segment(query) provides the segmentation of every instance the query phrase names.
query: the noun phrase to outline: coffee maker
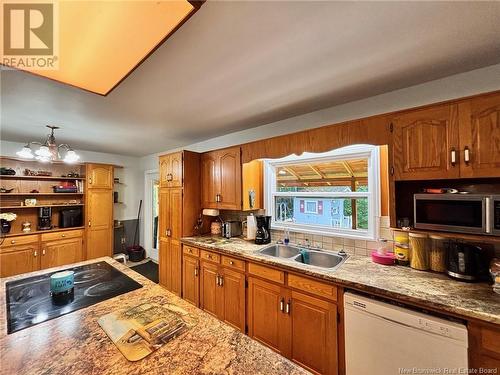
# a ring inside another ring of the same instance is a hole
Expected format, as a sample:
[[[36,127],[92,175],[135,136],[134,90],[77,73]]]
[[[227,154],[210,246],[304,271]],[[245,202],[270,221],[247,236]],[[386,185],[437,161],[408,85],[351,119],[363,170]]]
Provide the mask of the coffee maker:
[[[48,230],[52,229],[51,219],[52,213],[52,208],[50,207],[40,207],[38,213],[38,230]]]
[[[255,240],[255,244],[266,244],[271,242],[271,235],[270,230],[271,216],[257,215],[259,216],[255,216],[257,229],[256,228]]]

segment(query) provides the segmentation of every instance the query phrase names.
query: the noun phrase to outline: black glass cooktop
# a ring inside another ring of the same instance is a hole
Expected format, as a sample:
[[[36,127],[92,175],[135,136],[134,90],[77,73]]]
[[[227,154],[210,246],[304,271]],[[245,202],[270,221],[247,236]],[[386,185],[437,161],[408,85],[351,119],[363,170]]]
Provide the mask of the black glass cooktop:
[[[50,277],[54,272],[6,283],[7,316],[8,334],[12,333],[37,324],[63,315],[119,295],[141,288],[143,286],[105,262],[99,262],[69,269],[75,272],[74,283],[74,297],[73,301],[61,306],[54,304],[50,293]]]

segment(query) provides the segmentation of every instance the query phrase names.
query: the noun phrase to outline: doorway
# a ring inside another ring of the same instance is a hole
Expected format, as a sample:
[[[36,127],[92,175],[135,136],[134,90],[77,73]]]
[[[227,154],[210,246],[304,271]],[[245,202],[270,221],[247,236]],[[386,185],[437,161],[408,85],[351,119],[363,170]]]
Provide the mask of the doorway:
[[[144,222],[144,235],[146,255],[158,263],[158,245],[159,241],[158,236],[158,222],[159,202],[158,198],[159,190],[159,176],[157,170],[149,170],[145,172],[145,199]]]

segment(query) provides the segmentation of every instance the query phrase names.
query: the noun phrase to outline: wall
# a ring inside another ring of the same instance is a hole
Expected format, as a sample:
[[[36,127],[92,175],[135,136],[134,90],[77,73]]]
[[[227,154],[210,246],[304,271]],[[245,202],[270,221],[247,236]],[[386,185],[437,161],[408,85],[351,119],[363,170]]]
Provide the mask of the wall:
[[[115,176],[120,178],[124,185],[116,185],[115,191],[118,191],[120,196],[119,200],[124,202],[124,204],[118,204],[114,205],[115,213],[115,219],[123,221],[137,219],[137,212],[140,199],[144,199],[144,174],[140,166],[140,158],[136,157],[80,150],[76,151],[80,155],[83,162],[93,162],[114,164],[123,166],[124,168],[116,169]],[[1,140],[0,145],[0,154],[3,156],[11,156],[16,157],[16,152],[24,146],[24,143],[12,142]],[[127,231],[126,236],[127,242],[132,241],[133,231]],[[141,234],[140,239],[144,238]]]
[[[189,145],[181,148],[197,152],[202,152],[295,132],[299,131],[361,118],[453,99],[494,91],[500,89],[500,64],[463,73],[399,90],[394,91],[357,101],[335,106],[242,131],[232,133]],[[179,148],[149,155],[141,158],[141,166],[143,170],[157,169],[157,155],[179,150]]]

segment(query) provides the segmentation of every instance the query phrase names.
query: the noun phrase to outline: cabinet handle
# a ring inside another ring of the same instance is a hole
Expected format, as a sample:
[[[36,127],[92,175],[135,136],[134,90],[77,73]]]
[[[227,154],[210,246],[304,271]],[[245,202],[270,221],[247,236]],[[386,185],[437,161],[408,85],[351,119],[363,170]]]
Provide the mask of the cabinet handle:
[[[15,240],[11,240],[11,244],[15,244],[17,242]]]
[[[286,314],[290,314],[291,302],[291,300],[289,300],[286,305]]]
[[[197,277],[198,275],[198,270],[197,266],[194,270],[194,276]]]
[[[223,276],[220,276],[219,278],[220,282],[219,286],[223,287],[224,281]]]
[[[216,285],[219,286],[220,284],[220,277],[218,274],[216,277]]]
[[[33,253],[34,257],[37,257],[38,254],[37,251],[34,251],[34,255]]]
[[[229,262],[230,265],[234,265],[234,263],[232,260],[230,261]]]
[[[67,235],[63,234],[62,233],[62,237],[65,237]]]
[[[92,179],[90,176],[89,180],[89,184],[92,184]]]
[[[219,196],[219,202],[222,202],[222,195],[221,194],[217,195]]]
[[[46,249],[42,249],[42,255],[44,256],[46,253]]]
[[[89,219],[88,223],[88,227],[91,227],[91,222]]]
[[[219,202],[219,194],[216,194],[215,199],[216,202]]]
[[[207,254],[206,257],[208,259],[212,259],[212,256],[209,254]]]
[[[455,148],[452,148],[451,151],[451,165],[454,167],[456,164],[456,152]]]
[[[168,229],[166,231],[166,236],[170,237],[171,235],[171,231],[172,230]]]
[[[469,165],[470,161],[470,151],[468,146],[465,146],[464,151],[464,161],[467,166]]]
[[[284,300],[285,299],[281,298],[280,303],[280,311],[283,312],[284,310]]]

